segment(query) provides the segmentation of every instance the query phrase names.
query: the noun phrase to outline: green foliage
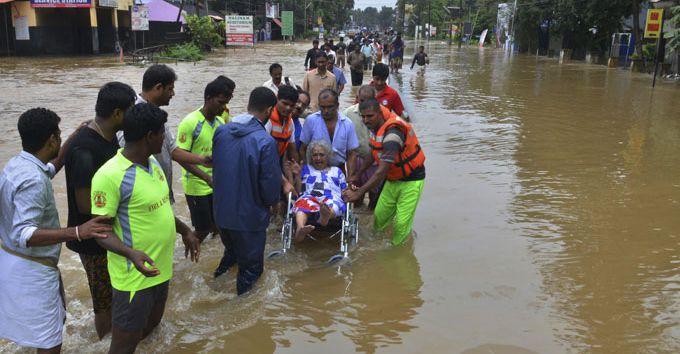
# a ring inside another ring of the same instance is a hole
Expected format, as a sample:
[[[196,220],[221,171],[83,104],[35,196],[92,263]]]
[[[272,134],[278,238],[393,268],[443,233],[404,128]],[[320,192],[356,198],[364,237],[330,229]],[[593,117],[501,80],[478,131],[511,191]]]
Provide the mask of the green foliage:
[[[204,16],[189,15],[185,17],[189,31],[188,32],[192,42],[199,48],[208,50],[212,47],[220,46],[221,41],[221,37],[218,31],[217,25],[212,20],[210,17]]]
[[[519,0],[517,14],[515,20],[515,28],[516,36],[521,48],[528,49],[537,48],[537,31],[542,21],[549,20],[551,24],[551,35],[562,36],[564,48],[573,49],[573,53],[584,53],[588,51],[606,52],[610,43],[612,34],[622,30],[622,19],[633,14],[634,4],[643,0],[615,0],[599,1],[565,0],[554,1],[546,0]]]
[[[355,23],[362,27],[365,26],[369,28],[374,28],[378,27],[382,29],[395,26],[396,16],[395,8],[384,6],[379,10],[374,7],[368,7],[362,10],[360,9],[356,9],[351,12]]]
[[[199,61],[204,58],[203,54],[201,50],[197,45],[192,42],[188,42],[190,43],[181,44],[170,47],[165,51],[163,52],[162,56],[164,57],[182,60],[185,61]]]
[[[670,20],[671,25],[674,27],[670,34],[672,36],[668,42],[668,46],[670,50],[676,50],[680,51],[680,5],[679,5],[672,8],[671,11],[673,16]]]
[[[647,43],[649,44],[644,44],[642,48],[643,59],[648,60],[653,60],[655,56],[656,52],[656,44],[654,43]]]

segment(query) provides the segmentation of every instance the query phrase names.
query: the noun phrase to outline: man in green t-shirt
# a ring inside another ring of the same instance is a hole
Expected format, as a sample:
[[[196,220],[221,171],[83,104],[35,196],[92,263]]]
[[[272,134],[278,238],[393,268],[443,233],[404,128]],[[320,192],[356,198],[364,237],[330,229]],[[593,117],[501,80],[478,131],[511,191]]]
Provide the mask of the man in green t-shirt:
[[[187,115],[179,124],[177,138],[177,146],[181,149],[199,155],[212,155],[213,136],[218,127],[226,123],[222,118],[226,105],[232,97],[233,93],[230,79],[220,76],[205,87],[204,94],[204,103],[201,108]],[[202,242],[210,232],[218,230],[214,227],[213,207],[212,168],[195,165],[192,171],[183,168],[182,182],[193,225],[197,236]]]
[[[174,217],[169,196],[169,189],[164,173],[157,160],[150,155],[159,153],[163,144],[165,132],[164,126],[168,114],[152,104],[139,103],[125,113],[123,124],[126,146],[100,168],[93,177],[91,191],[91,214],[113,217],[113,233],[97,242],[107,250],[108,270],[113,290],[112,297],[112,337],[110,353],[132,353],[141,339],[147,335],[160,323],[167,298],[169,281],[172,277],[172,266],[176,231],[180,233],[185,246],[185,258],[190,252],[192,261],[197,261],[200,253],[200,242],[191,230]]]

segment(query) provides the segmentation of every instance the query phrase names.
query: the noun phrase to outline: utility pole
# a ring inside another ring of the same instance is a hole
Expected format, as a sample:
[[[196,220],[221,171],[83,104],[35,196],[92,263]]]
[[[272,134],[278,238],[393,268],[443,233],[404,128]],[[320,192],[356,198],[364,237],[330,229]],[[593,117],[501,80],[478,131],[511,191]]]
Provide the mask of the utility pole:
[[[464,32],[463,17],[463,0],[461,0],[459,1],[460,11],[460,20],[459,35],[458,48],[461,49],[462,47],[462,37]]]

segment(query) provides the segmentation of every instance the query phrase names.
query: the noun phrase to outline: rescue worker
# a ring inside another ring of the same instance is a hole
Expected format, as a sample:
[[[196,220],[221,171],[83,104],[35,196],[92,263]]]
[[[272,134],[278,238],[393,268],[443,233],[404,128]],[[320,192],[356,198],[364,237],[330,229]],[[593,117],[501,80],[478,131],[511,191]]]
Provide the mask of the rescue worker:
[[[298,161],[299,159],[295,144],[295,140],[294,136],[295,130],[291,114],[297,103],[299,95],[296,89],[291,86],[284,85],[279,88],[277,98],[278,100],[276,105],[265,128],[275,140],[277,144],[277,150],[281,159]]]
[[[346,189],[343,193],[344,198],[350,202],[358,201],[365,193],[386,179],[385,183],[374,212],[374,228],[379,231],[384,230],[391,222],[393,226],[392,244],[396,246],[404,243],[411,233],[414,216],[424,185],[425,173],[425,157],[412,126],[400,119],[394,114],[381,109],[379,102],[373,98],[361,102],[359,108],[364,124],[370,129],[369,142],[374,160],[378,163],[378,168],[372,177],[361,186]],[[355,181],[371,166],[372,160],[367,158],[362,167],[350,180]]]

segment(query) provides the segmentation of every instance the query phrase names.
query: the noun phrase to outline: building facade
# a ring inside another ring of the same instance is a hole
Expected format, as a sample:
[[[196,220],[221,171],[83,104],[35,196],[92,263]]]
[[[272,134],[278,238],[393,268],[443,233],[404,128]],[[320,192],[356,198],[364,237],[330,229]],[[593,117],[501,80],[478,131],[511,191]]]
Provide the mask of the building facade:
[[[0,36],[0,46],[5,45],[0,51],[18,55],[83,55],[115,52],[121,43],[129,38],[131,23],[130,12],[133,5],[132,0],[4,0],[0,14]]]

